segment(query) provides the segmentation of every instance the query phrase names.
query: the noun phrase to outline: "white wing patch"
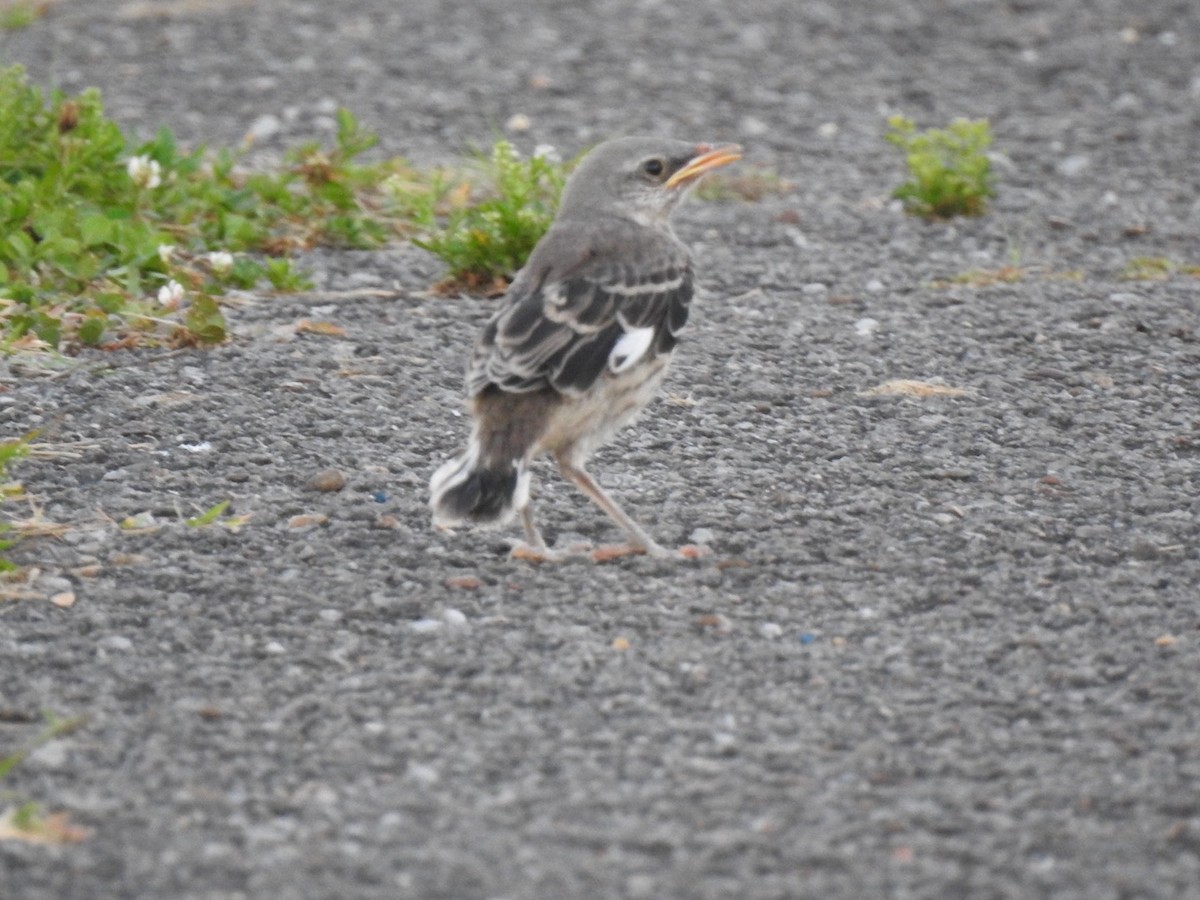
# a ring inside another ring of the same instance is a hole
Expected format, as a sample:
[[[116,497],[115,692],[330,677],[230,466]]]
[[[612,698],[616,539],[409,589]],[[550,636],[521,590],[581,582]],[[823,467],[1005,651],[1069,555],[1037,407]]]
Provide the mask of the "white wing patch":
[[[608,359],[608,367],[615,374],[622,373],[633,367],[645,354],[649,348],[655,336],[655,329],[651,327],[643,327],[634,329],[623,334],[613,347]]]

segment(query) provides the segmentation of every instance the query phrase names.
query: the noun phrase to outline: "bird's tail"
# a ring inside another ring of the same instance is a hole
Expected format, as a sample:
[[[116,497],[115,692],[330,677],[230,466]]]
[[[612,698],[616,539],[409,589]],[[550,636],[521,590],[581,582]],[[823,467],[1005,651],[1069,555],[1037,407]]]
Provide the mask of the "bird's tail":
[[[502,525],[528,503],[530,476],[522,459],[500,461],[482,460],[480,441],[473,435],[467,449],[441,466],[433,475],[430,485],[431,494],[430,505],[435,526],[446,527],[464,523]]]

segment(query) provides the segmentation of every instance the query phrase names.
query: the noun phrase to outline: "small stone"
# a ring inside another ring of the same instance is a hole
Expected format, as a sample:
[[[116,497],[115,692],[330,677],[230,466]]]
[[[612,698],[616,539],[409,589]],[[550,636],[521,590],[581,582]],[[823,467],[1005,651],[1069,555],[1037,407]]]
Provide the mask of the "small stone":
[[[865,290],[871,293],[878,293],[886,290],[884,285],[879,279],[872,279],[865,284]]]
[[[347,481],[346,477],[340,470],[330,468],[318,472],[311,476],[306,483],[306,487],[311,490],[323,492],[334,492],[342,490],[346,485]]]
[[[68,579],[64,577],[51,575],[44,575],[37,579],[36,585],[42,591],[49,594],[68,592],[73,588],[72,582]]]
[[[1072,178],[1079,175],[1090,166],[1091,162],[1090,157],[1081,154],[1069,156],[1059,162],[1056,167],[1059,174],[1065,177]]]
[[[434,767],[428,765],[410,762],[407,769],[407,776],[422,784],[430,785],[440,781],[440,775]]]
[[[688,537],[689,542],[695,544],[709,544],[713,542],[716,536],[714,532],[708,528],[700,527],[693,530]]]
[[[292,517],[288,522],[289,527],[296,529],[301,529],[314,527],[324,525],[328,520],[328,516],[318,513],[312,513],[308,514],[300,514]]]
[[[759,632],[764,638],[771,639],[777,639],[783,635],[783,629],[778,623],[772,622],[764,622],[759,625]]]
[[[856,334],[861,337],[870,337],[878,330],[880,323],[875,318],[865,317],[858,320],[854,323],[854,329]]]
[[[818,295],[828,292],[828,285],[819,282],[805,283],[801,289],[803,294],[811,296]]]
[[[133,649],[133,643],[129,638],[122,635],[109,635],[97,641],[97,645],[101,650],[116,652],[127,652]]]
[[[246,140],[257,141],[267,140],[280,132],[282,124],[279,118],[272,114],[264,114],[255,119],[248,129],[246,136]]]
[[[528,131],[531,127],[532,123],[529,117],[522,113],[518,113],[511,116],[505,123],[505,129],[512,132],[522,133]]]
[[[757,137],[766,134],[770,131],[770,125],[762,120],[752,116],[744,116],[739,123],[739,133],[748,137]]]
[[[729,619],[722,614],[718,613],[712,613],[699,616],[694,620],[694,624],[699,628],[705,630],[711,630],[720,634],[726,634],[732,631],[732,624]]]
[[[468,575],[458,576],[448,578],[445,583],[448,587],[466,590],[476,590],[481,586],[481,582],[477,577]]]
[[[417,633],[431,633],[440,630],[444,624],[441,620],[428,618],[422,618],[409,623],[409,629]]]
[[[1168,648],[1174,646],[1178,640],[1174,635],[1169,634],[1165,634],[1155,639],[1155,645],[1160,648]]]
[[[615,650],[622,652],[627,651],[631,645],[628,639],[619,636],[614,639],[611,646]]]
[[[839,125],[835,122],[826,122],[817,127],[817,132],[818,136],[826,140],[834,138],[839,133]]]
[[[454,627],[464,627],[467,623],[467,616],[458,609],[448,608],[442,612],[442,620],[447,626]]]
[[[318,617],[323,621],[332,623],[340,621],[344,616],[340,610],[329,608],[327,609],[323,609],[318,612]]]
[[[286,648],[280,643],[276,641],[271,641],[264,645],[264,652],[270,655],[281,655],[286,653]]]
[[[76,595],[71,591],[64,591],[53,595],[49,598],[51,603],[61,608],[69,608],[73,606],[76,600]]]

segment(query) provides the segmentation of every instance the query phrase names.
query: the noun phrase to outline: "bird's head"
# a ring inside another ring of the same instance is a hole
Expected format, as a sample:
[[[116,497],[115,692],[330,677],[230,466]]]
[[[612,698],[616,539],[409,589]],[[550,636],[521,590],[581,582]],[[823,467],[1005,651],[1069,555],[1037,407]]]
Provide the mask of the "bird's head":
[[[713,146],[658,138],[629,137],[609,141],[598,146],[585,156],[568,181],[560,205],[559,217],[588,216],[604,213],[632,219],[648,226],[664,223],[690,187],[704,174],[741,158],[741,149],[738,145]]]

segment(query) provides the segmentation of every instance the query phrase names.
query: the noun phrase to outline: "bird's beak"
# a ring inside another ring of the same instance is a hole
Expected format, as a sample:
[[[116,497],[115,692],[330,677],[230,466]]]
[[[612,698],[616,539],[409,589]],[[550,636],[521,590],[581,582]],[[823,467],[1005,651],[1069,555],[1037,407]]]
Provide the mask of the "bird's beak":
[[[671,176],[665,184],[666,189],[670,189],[691,184],[702,175],[712,170],[736,161],[742,158],[742,149],[739,145],[733,144],[712,149],[703,144],[697,146],[697,155]]]

